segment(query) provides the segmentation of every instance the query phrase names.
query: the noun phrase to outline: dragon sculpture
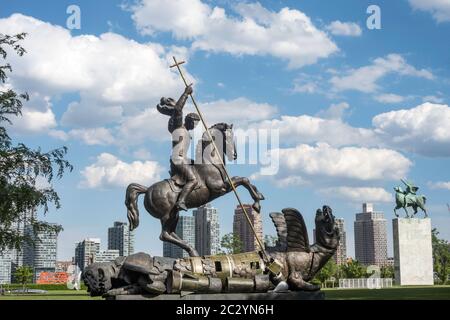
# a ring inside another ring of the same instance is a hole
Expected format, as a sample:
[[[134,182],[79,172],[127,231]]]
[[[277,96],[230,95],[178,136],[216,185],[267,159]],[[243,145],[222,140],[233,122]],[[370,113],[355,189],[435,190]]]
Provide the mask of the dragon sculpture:
[[[335,253],[339,240],[339,232],[335,224],[331,208],[325,206],[316,212],[315,220],[316,244],[309,245],[307,229],[303,218],[298,210],[291,208],[282,209],[282,213],[271,213],[270,216],[277,230],[278,237],[277,246],[267,248],[267,252],[271,259],[278,262],[281,267],[278,274],[269,271],[262,257],[262,253],[258,251],[238,254],[195,257],[180,259],[161,257],[152,257],[145,253],[138,253],[125,257],[119,257],[115,261],[107,263],[94,263],[86,267],[82,276],[91,296],[114,296],[124,294],[144,294],[154,296],[162,294],[214,293],[227,292],[267,292],[272,289],[278,292],[285,290],[296,291],[300,290],[311,291],[319,290],[320,287],[309,282],[331,257]]]

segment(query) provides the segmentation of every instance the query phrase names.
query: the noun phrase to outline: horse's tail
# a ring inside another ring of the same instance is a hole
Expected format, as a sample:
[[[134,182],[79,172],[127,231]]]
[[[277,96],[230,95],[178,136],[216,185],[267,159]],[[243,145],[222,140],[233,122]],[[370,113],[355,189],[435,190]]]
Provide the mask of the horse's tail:
[[[133,230],[138,227],[139,223],[139,212],[137,204],[137,199],[139,195],[146,192],[148,188],[144,186],[140,185],[136,183],[131,183],[127,188],[126,195],[125,204],[127,208],[127,212],[128,220],[130,224],[130,230]]]
[[[427,200],[425,196],[423,194],[422,196],[424,205],[425,203],[426,205],[426,200]]]

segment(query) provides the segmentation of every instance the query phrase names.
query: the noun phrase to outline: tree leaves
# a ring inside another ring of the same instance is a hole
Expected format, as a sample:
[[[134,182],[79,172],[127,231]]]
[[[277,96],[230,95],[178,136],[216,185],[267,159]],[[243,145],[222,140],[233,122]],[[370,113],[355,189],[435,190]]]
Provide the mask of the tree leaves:
[[[65,159],[67,148],[63,147],[44,152],[39,148],[31,149],[21,142],[14,146],[3,123],[13,124],[11,117],[20,117],[23,105],[29,98],[27,93],[18,94],[11,89],[0,93],[0,252],[8,248],[21,249],[24,243],[34,243],[32,237],[25,235],[14,227],[19,223],[31,225],[35,231],[54,231],[59,232],[61,228],[44,222],[38,221],[30,213],[41,207],[46,214],[49,209],[49,204],[54,204],[57,209],[61,206],[59,196],[51,185],[56,173],[56,178],[61,179],[67,170],[72,171],[74,167]],[[20,56],[26,52],[19,42],[25,38],[26,34],[22,33],[12,36],[0,34],[0,55],[4,60],[11,50]],[[11,72],[12,68],[8,63],[0,67],[0,81],[5,84],[8,78],[6,72]],[[46,181],[50,185],[45,187],[39,186],[39,179]]]

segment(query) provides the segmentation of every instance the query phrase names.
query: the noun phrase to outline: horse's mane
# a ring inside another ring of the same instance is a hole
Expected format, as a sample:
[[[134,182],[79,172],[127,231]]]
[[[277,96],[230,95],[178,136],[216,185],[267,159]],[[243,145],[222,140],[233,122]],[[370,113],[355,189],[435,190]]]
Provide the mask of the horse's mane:
[[[209,130],[213,129],[217,129],[221,131],[223,131],[229,127],[230,126],[226,123],[217,123],[215,124],[208,129]]]

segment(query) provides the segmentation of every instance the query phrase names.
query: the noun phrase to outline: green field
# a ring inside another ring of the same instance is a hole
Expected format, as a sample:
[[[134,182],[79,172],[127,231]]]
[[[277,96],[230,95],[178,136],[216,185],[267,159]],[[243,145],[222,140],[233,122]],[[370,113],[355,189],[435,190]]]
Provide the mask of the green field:
[[[381,289],[323,289],[327,300],[450,300],[450,286],[439,286],[418,286],[396,287]]]
[[[11,295],[7,294],[7,295],[0,296],[0,300],[101,300],[101,297],[97,297],[93,298],[88,295],[87,291],[83,290],[78,291],[74,290],[50,290],[44,294],[19,294]]]
[[[450,300],[450,286],[425,286],[421,287],[397,287],[382,289],[323,289],[327,300],[423,300]],[[91,298],[85,290],[76,291],[66,290],[50,290],[47,294],[9,295],[0,296],[0,300],[101,300],[101,297]]]

